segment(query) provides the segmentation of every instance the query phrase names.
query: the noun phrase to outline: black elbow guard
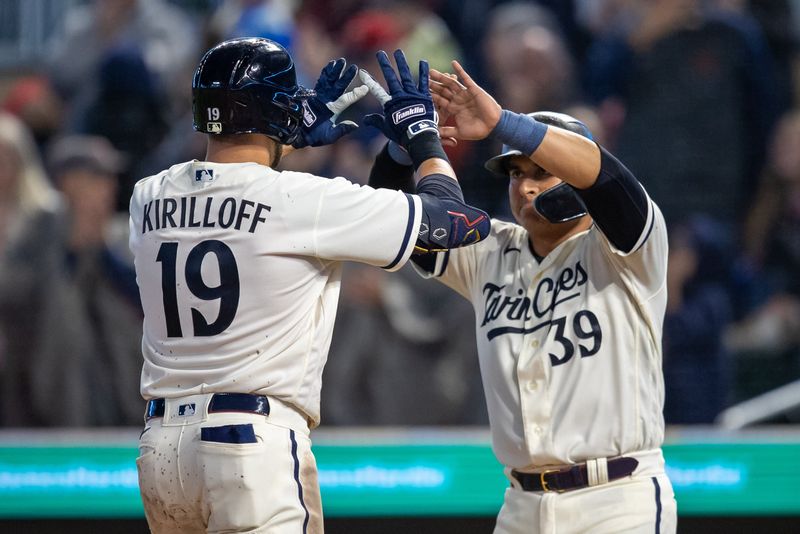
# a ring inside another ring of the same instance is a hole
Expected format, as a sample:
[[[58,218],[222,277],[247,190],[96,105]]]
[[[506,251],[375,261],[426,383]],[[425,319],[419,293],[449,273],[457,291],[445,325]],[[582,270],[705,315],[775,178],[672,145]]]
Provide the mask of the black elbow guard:
[[[425,193],[419,193],[422,204],[422,215],[419,234],[415,248],[416,253],[437,252],[472,244],[482,240],[489,234],[491,227],[490,218],[486,212],[470,206],[455,198],[441,198]]]

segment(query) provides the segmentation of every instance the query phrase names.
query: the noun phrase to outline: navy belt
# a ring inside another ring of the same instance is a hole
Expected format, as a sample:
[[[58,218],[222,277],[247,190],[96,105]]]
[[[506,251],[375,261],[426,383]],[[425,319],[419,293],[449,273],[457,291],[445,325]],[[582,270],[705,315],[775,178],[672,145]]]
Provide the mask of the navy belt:
[[[512,470],[511,474],[520,484],[524,491],[551,491],[560,492],[589,487],[588,477],[586,464],[580,464],[559,470],[546,470],[540,473],[524,473]],[[620,457],[607,460],[608,480],[611,481],[631,475],[638,465],[638,461],[634,458]]]
[[[258,395],[241,393],[214,393],[210,401],[208,408],[208,413],[229,412],[238,412],[258,414],[266,416],[270,414],[270,408],[268,398],[262,395]],[[165,399],[161,398],[157,399],[152,399],[147,402],[145,414],[145,420],[149,420],[157,417],[163,417],[165,412]]]

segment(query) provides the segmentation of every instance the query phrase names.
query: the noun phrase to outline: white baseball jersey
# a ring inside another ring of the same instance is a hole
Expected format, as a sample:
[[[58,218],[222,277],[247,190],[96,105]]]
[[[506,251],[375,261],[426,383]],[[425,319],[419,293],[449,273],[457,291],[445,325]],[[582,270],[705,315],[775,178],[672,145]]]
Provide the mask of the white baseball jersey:
[[[145,398],[172,397],[214,392],[262,393],[296,406],[318,425],[321,378],[330,343],[340,288],[341,262],[349,259],[393,270],[403,266],[413,250],[421,214],[419,197],[356,185],[343,178],[328,179],[297,172],[279,172],[256,163],[222,164],[192,161],[180,164],[136,184],[130,206],[130,240],[144,312],[142,394]]]
[[[539,263],[532,252],[527,231],[519,225],[493,219],[491,235],[476,245],[438,254],[434,275],[473,303],[476,319],[479,359],[488,408],[494,453],[505,466],[520,469],[557,464],[566,464],[657,448],[663,443],[664,425],[662,413],[664,392],[661,350],[661,332],[666,303],[667,234],[661,212],[650,199],[646,225],[632,253],[626,254],[614,248],[595,225],[561,244]]]

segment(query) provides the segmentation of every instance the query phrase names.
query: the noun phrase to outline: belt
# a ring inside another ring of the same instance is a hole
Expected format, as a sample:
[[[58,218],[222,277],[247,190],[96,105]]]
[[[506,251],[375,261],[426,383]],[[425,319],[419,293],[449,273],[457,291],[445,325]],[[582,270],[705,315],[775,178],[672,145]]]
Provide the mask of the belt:
[[[562,469],[546,470],[540,473],[525,473],[514,470],[510,473],[520,484],[523,490],[527,491],[562,492],[597,485],[597,481],[591,485],[586,463]],[[626,457],[620,457],[607,460],[607,481],[623,478],[633,473],[639,463],[637,459]]]
[[[238,412],[251,413],[263,415],[269,415],[270,409],[268,398],[262,395],[258,395],[241,393],[214,393],[209,403],[207,413],[228,412]],[[165,399],[161,398],[157,399],[151,399],[147,403],[145,414],[145,420],[149,420],[157,417],[163,417],[165,412]]]

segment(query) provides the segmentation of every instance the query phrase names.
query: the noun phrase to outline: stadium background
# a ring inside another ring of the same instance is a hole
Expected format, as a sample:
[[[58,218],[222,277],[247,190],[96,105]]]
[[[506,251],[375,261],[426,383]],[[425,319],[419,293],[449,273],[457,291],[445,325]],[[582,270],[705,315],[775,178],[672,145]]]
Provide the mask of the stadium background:
[[[800,276],[800,121],[797,72],[800,2],[789,0],[552,0],[513,2],[465,0],[373,1],[343,0],[0,0],[0,163],[25,144],[7,132],[6,113],[17,118],[34,141],[25,163],[45,176],[36,201],[14,205],[8,186],[31,178],[0,173],[0,532],[145,532],[133,464],[142,404],[137,395],[140,318],[126,265],[125,229],[129,189],[137,179],[174,163],[203,156],[203,138],[191,131],[189,88],[192,70],[203,51],[223,38],[252,34],[274,38],[291,49],[307,86],[330,58],[342,56],[375,72],[374,51],[402,47],[412,61],[423,57],[442,70],[456,57],[507,107],[521,113],[543,108],[570,112],[589,124],[598,139],[627,162],[662,208],[671,228],[670,305],[665,325],[667,463],[679,503],[680,532],[792,532],[800,530]],[[348,269],[323,389],[323,424],[314,434],[328,532],[489,532],[506,484],[490,452],[468,304],[441,287],[421,281],[405,270],[393,275],[355,266]],[[364,182],[380,141],[373,130],[363,129],[334,146],[294,153],[284,166]],[[508,217],[505,184],[487,177],[480,163],[500,148],[484,142],[463,143],[449,152],[468,199],[498,217]],[[84,180],[74,177],[76,155],[89,162]],[[375,109],[371,101],[352,111],[354,119]]]

